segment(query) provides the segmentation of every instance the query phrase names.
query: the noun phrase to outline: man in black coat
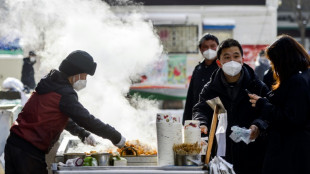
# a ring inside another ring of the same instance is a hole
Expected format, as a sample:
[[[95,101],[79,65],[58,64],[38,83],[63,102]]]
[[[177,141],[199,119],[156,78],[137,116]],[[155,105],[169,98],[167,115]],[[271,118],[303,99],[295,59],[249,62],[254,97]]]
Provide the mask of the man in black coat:
[[[263,162],[264,148],[262,137],[258,137],[259,133],[263,131],[267,128],[267,124],[261,120],[259,120],[257,115],[249,102],[249,98],[245,89],[246,89],[252,93],[259,94],[265,97],[269,91],[265,84],[258,79],[251,67],[243,63],[243,51],[241,46],[236,40],[228,39],[220,43],[217,54],[220,64],[220,68],[212,74],[211,80],[205,85],[200,95],[199,103],[194,106],[193,111],[193,118],[200,121],[200,127],[202,132],[206,134],[211,125],[213,112],[212,108],[205,102],[216,97],[220,98],[227,112],[226,148],[226,153],[224,157],[229,163],[233,164],[235,172],[239,174],[260,174]],[[229,136],[231,133],[231,126],[236,126],[248,128],[252,130],[251,139],[257,138],[255,141],[247,145],[243,142],[235,143]]]
[[[217,37],[213,35],[208,33],[201,38],[199,42],[199,49],[204,58],[195,68],[192,75],[188,90],[187,95],[184,112],[183,115],[183,125],[186,119],[187,120],[192,120],[192,110],[193,106],[197,103],[199,99],[199,95],[204,85],[208,82],[210,78],[212,73],[217,69],[218,69],[218,65],[216,63],[216,51],[217,47],[219,44],[218,38]]]
[[[30,51],[29,54],[29,56],[24,58],[23,60],[22,73],[21,80],[24,85],[24,88],[28,90],[32,90],[34,89],[36,85],[34,75],[34,70],[33,66],[36,62],[36,55],[34,51]]]

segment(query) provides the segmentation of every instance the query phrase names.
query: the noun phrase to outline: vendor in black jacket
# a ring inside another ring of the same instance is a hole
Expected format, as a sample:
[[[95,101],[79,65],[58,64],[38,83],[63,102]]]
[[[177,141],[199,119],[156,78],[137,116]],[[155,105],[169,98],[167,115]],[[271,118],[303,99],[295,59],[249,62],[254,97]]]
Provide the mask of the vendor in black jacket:
[[[219,44],[217,55],[220,63],[220,68],[212,74],[211,79],[204,87],[200,95],[199,103],[194,106],[193,111],[193,118],[200,121],[201,131],[206,134],[211,125],[213,112],[212,108],[205,101],[218,97],[219,97],[227,111],[227,124],[228,122],[226,133],[226,153],[224,157],[229,163],[233,164],[235,172],[239,174],[260,174],[262,166],[264,147],[261,137],[258,137],[259,133],[263,131],[267,128],[267,124],[261,120],[259,120],[257,115],[249,102],[249,98],[245,89],[251,92],[265,97],[269,91],[265,84],[258,79],[251,67],[243,63],[243,51],[241,46],[236,40],[228,39]],[[251,140],[256,138],[255,142],[249,143],[248,145],[243,142],[235,143],[229,136],[231,133],[231,126],[236,126],[248,128],[252,129]]]
[[[184,111],[183,116],[183,125],[186,119],[187,120],[192,120],[192,110],[194,105],[198,102],[200,93],[205,84],[210,80],[211,75],[214,71],[218,69],[218,66],[216,62],[216,51],[217,47],[219,44],[218,38],[215,36],[211,34],[207,33],[200,39],[198,47],[200,52],[204,58],[195,68],[192,75],[187,94]]]
[[[96,68],[96,64],[91,56],[87,52],[78,50],[71,53],[62,62],[58,70],[53,70],[39,82],[34,92],[25,105],[11,129],[11,133],[7,141],[5,149],[5,174],[41,174],[48,173],[46,168],[45,155],[51,148],[58,139],[60,134],[64,129],[68,130],[71,134],[76,135],[84,142],[91,145],[95,145],[95,138],[87,131],[89,131],[103,138],[109,139],[116,147],[123,147],[125,143],[125,138],[116,130],[111,126],[94,117],[88,111],[78,100],[78,96],[76,91],[83,89],[86,85],[86,81],[87,75],[94,75]]]

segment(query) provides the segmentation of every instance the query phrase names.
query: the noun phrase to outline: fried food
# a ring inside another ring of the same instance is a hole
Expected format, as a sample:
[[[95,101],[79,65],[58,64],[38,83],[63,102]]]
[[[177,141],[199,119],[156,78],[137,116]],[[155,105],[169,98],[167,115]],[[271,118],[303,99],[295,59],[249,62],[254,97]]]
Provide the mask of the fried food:
[[[138,156],[143,155],[157,155],[157,150],[154,148],[146,144],[142,143],[138,140],[134,140],[130,141],[126,141],[125,146],[125,147],[117,149],[118,152],[122,155],[126,156],[127,155],[136,155],[134,150],[132,150],[129,148],[125,149],[126,147],[130,147],[134,148],[137,152],[139,154],[137,154]],[[120,153],[123,151],[124,151],[123,154]]]

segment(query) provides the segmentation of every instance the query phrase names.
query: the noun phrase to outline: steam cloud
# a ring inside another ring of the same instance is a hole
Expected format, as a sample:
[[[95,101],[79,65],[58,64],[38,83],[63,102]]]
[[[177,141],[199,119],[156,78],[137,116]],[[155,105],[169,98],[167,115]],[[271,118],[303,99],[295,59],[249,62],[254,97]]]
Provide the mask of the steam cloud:
[[[5,37],[8,39],[20,38],[23,45],[24,50],[30,49],[41,50],[37,53],[41,56],[41,65],[38,74],[42,77],[50,70],[54,68],[58,69],[59,64],[68,54],[74,50],[84,50],[91,54],[97,63],[97,70],[94,76],[88,76],[87,88],[79,92],[80,102],[95,116],[104,122],[113,126],[118,130],[128,139],[141,139],[150,142],[154,140],[155,134],[155,128],[154,123],[156,114],[158,111],[156,102],[138,98],[134,98],[130,101],[136,106],[134,108],[125,97],[130,87],[130,77],[135,75],[144,71],[147,66],[153,63],[159,58],[162,53],[162,46],[157,35],[154,32],[152,24],[144,20],[141,14],[133,12],[127,15],[126,19],[121,19],[111,11],[110,6],[99,0],[13,0],[6,0],[1,10],[0,15],[5,17],[0,20],[0,36]]]

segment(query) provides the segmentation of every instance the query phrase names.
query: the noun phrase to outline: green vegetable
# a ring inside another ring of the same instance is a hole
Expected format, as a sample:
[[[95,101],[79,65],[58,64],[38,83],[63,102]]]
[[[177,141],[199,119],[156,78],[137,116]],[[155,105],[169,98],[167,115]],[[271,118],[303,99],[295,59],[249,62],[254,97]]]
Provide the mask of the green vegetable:
[[[84,160],[83,166],[98,166],[98,163],[96,159],[92,157],[88,156],[90,157],[85,157]]]

